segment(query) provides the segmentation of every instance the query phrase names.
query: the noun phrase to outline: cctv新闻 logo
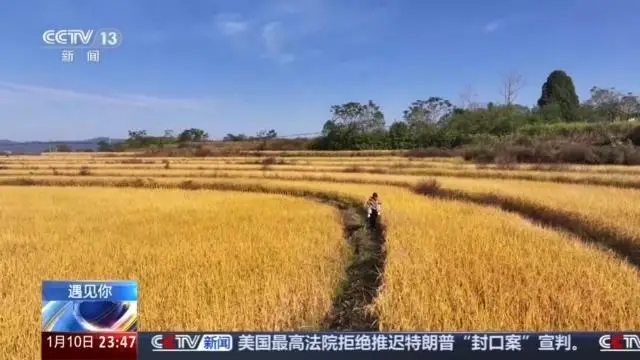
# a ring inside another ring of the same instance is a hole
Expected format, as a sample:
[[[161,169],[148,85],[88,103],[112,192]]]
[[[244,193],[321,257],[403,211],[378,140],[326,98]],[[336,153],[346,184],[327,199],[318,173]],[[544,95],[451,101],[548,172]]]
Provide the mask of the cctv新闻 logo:
[[[231,351],[233,347],[233,340],[231,335],[225,334],[200,334],[196,335],[182,334],[161,334],[155,335],[151,338],[151,344],[153,348],[153,351],[185,351],[224,352]]]
[[[43,42],[48,45],[91,45],[93,42],[93,38],[94,30],[65,29],[61,30],[48,30],[43,33],[42,38]]]
[[[599,342],[600,347],[600,351],[607,352],[640,352],[640,336],[635,334],[616,334],[612,335],[604,335],[600,337]]]

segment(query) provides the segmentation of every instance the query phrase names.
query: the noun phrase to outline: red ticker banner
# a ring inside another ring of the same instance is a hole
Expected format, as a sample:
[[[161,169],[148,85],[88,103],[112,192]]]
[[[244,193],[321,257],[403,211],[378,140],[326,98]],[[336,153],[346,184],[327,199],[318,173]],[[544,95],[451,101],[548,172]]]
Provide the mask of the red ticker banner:
[[[137,360],[137,332],[131,332],[87,333],[52,332],[42,332],[42,360]]]

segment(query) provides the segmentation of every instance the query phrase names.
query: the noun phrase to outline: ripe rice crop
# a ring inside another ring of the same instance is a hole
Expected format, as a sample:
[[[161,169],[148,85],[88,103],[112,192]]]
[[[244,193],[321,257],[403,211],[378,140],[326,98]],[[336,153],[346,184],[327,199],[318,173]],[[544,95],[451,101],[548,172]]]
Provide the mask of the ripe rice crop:
[[[640,202],[640,190],[620,189],[596,186],[561,184],[545,182],[493,179],[470,179],[450,177],[437,177],[444,186],[451,189],[458,189],[475,193],[493,193],[511,196],[535,203],[575,213],[584,217],[585,221],[594,222],[603,226],[615,228],[640,241]],[[365,174],[322,171],[304,171],[300,172],[272,170],[266,171],[251,167],[246,172],[240,167],[235,167],[234,170],[181,170],[177,169],[163,170],[142,169],[110,170],[96,169],[91,171],[92,175],[101,176],[170,177],[174,178],[189,177],[196,178],[237,177],[287,179],[294,180],[324,180],[394,185],[416,184],[425,178],[423,176],[394,174]],[[14,176],[19,175],[48,175],[53,173],[49,170],[35,170],[29,171],[0,170],[0,175]],[[76,170],[57,170],[59,175],[78,175]],[[614,203],[611,199],[617,199]]]
[[[604,165],[539,164],[480,164],[466,163],[458,158],[411,158],[403,156],[349,157],[300,157],[286,156],[276,157],[268,156],[207,158],[189,157],[169,157],[169,158],[129,156],[110,157],[79,154],[78,155],[9,157],[0,160],[0,164],[8,166],[37,164],[42,165],[92,165],[109,164],[113,165],[122,164],[157,164],[161,165],[166,162],[191,166],[202,166],[218,164],[237,165],[243,164],[274,165],[283,165],[350,166],[410,169],[420,169],[429,168],[433,169],[503,171],[538,171],[562,173],[571,172],[593,174],[640,174],[640,166]]]
[[[472,193],[493,193],[511,196],[542,205],[578,214],[584,217],[585,221],[594,222],[600,226],[615,228],[640,241],[640,201],[640,190],[610,188],[602,186],[592,186],[529,181],[490,179],[469,179],[450,177],[437,177],[446,188],[463,190]],[[186,170],[150,170],[146,169],[104,170],[91,170],[91,174],[97,176],[130,176],[143,177],[200,178],[237,177],[284,179],[297,180],[327,180],[341,182],[354,182],[405,186],[423,181],[424,177],[412,175],[370,174],[320,172],[307,171],[303,172],[284,171],[234,170],[217,171],[211,170],[190,171]],[[13,176],[26,175],[29,173],[9,170],[3,170],[0,174]],[[35,175],[48,175],[52,172],[35,170],[29,172]],[[77,175],[77,171],[61,171],[59,175]]]
[[[560,184],[549,182],[510,181],[449,178],[437,178],[448,189],[459,189],[471,194],[488,193],[493,193],[512,197],[536,204],[570,212],[579,215],[587,222],[592,222],[601,227],[613,228],[634,239],[640,244],[640,190],[630,189],[620,189],[608,187]]]
[[[636,174],[640,173],[640,166],[614,165],[588,165],[543,163],[539,164],[484,164],[462,163],[435,161],[438,159],[431,159],[427,158],[417,161],[398,158],[397,164],[402,165],[410,165],[410,167],[442,168],[462,170],[490,170],[513,171],[539,171],[596,173],[611,174],[615,173],[624,174]],[[382,165],[382,162],[377,163]]]
[[[137,175],[145,171],[163,171],[164,175],[173,176],[180,174],[187,176],[193,175],[189,171],[276,171],[283,172],[288,171],[314,173],[320,172],[343,173],[359,173],[363,177],[367,177],[371,174],[381,174],[427,176],[443,176],[465,178],[541,181],[575,184],[589,184],[628,188],[640,188],[640,180],[636,174],[630,173],[618,173],[608,174],[581,172],[570,172],[566,173],[550,171],[516,170],[491,170],[440,168],[421,168],[393,166],[389,167],[373,166],[328,166],[292,165],[224,164],[212,162],[207,164],[199,163],[172,164],[168,162],[155,164],[144,163],[138,164],[104,164],[106,163],[84,165],[76,164],[50,165],[38,165],[37,163],[4,165],[0,167],[0,176],[29,174],[34,175],[44,175],[48,171],[68,175],[70,171],[78,171],[82,168],[86,168],[91,172],[96,174],[117,172],[122,174]]]
[[[634,183],[633,168],[574,166],[567,173],[525,165],[515,169],[480,169],[457,158],[413,159],[395,156],[294,156],[273,152],[259,156],[207,158],[191,158],[66,156],[28,157],[0,162],[0,184],[49,185],[91,185],[96,188],[38,187],[0,187],[0,245],[0,269],[5,276],[1,287],[19,295],[23,286],[29,294],[12,302],[14,311],[30,318],[17,323],[36,322],[39,284],[43,278],[133,278],[141,282],[141,322],[144,330],[316,329],[338,291],[352,250],[347,248],[335,209],[287,196],[313,195],[363,203],[374,190],[382,196],[386,240],[382,287],[368,310],[376,314],[380,330],[505,331],[532,330],[628,330],[640,328],[640,317],[629,309],[640,308],[640,270],[612,253],[582,242],[577,236],[537,226],[519,216],[492,207],[422,196],[410,188],[429,176],[437,179],[445,190],[460,190],[472,195],[491,193],[578,215],[586,225],[614,229],[640,244],[640,190],[556,183],[588,179]],[[208,274],[203,291],[210,295],[218,290],[216,268],[231,269],[226,273],[241,274],[246,285],[206,299],[213,312],[227,314],[214,320],[201,310],[188,312],[187,300],[178,298],[186,285],[190,291],[203,281],[170,286],[157,279],[170,270],[183,269],[187,275]],[[110,257],[110,262],[84,263],[80,271],[69,266],[52,275],[49,263],[76,262],[88,252]],[[15,338],[0,337],[0,356],[30,358],[38,348],[22,350],[12,345]],[[280,193],[270,196],[235,192],[182,190],[199,187]],[[9,312],[0,311],[0,324],[7,334],[23,332],[7,322]],[[159,305],[167,297],[183,304],[166,310]],[[529,180],[498,179],[527,176]],[[126,189],[137,185],[154,189]],[[19,269],[26,278],[14,277]],[[289,304],[299,311],[287,311]],[[82,166],[89,166],[81,177]]]
[[[363,200],[373,191],[380,192],[385,205],[384,218],[387,225],[387,258],[384,273],[384,286],[373,307],[378,314],[381,328],[396,330],[525,330],[632,329],[640,326],[640,318],[627,310],[640,307],[640,273],[627,263],[569,236],[535,226],[519,217],[494,209],[453,201],[434,200],[415,194],[409,190],[391,186],[272,180],[228,179],[198,179],[201,184],[232,184],[248,188],[257,184],[263,187],[275,187],[292,192],[304,190],[323,191]],[[66,181],[79,184],[97,181],[101,185],[117,185],[118,178],[82,177],[37,177],[33,179],[53,184]],[[149,186],[175,186],[186,179],[172,179],[156,178]]]
[[[302,199],[284,196],[231,192],[94,188],[0,187],[0,287],[3,295],[0,299],[0,359],[36,359],[39,350],[40,282],[46,279],[132,279],[139,281],[140,291],[141,325],[143,330],[260,330],[317,328],[330,307],[332,299],[341,279],[349,253],[343,238],[340,216],[333,207]]]

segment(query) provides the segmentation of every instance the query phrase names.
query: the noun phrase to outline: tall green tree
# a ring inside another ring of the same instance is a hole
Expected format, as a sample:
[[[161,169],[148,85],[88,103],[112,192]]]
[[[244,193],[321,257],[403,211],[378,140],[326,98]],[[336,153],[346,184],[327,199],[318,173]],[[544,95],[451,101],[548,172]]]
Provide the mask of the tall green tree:
[[[640,97],[630,93],[623,94],[619,92],[614,88],[604,89],[606,88],[593,87],[590,91],[591,97],[585,102],[585,106],[589,107],[597,114],[599,118],[607,121],[626,120],[640,116]]]
[[[148,146],[152,141],[152,137],[148,135],[146,130],[129,130],[128,133],[129,137],[125,142],[128,146],[133,147],[144,147]]]
[[[341,105],[335,105],[331,107],[332,120],[336,125],[349,127],[359,133],[364,133],[384,129],[385,124],[384,115],[379,106],[369,99],[368,103],[349,102]]]
[[[278,136],[277,132],[273,129],[269,129],[271,130],[262,130],[257,133],[256,138],[259,139],[273,139],[277,137]]]
[[[635,118],[640,117],[640,96],[636,95],[632,93],[628,93],[621,96],[621,109],[627,120],[631,118]]]
[[[410,128],[407,123],[403,121],[394,121],[390,127],[388,132],[389,142],[390,146],[395,149],[404,149],[411,148],[413,139],[412,140]]]
[[[196,128],[189,128],[191,129],[186,129],[181,132],[178,137],[178,142],[182,143],[189,142],[198,142],[207,140],[209,136],[204,130]]]
[[[427,125],[434,125],[440,123],[451,115],[454,109],[453,104],[448,100],[438,97],[431,97],[425,100],[418,100],[413,102],[403,114],[403,117],[411,129],[422,128]]]
[[[339,105],[335,105],[331,107],[331,119],[325,123],[322,131],[323,135],[314,145],[315,149],[334,150],[358,150],[378,148],[384,148],[388,146],[388,139],[385,127],[384,115],[379,106],[370,100],[366,103],[350,102]]]
[[[173,130],[167,129],[168,130],[164,130],[164,137],[167,139],[173,139],[175,135]]]
[[[557,108],[562,118],[566,121],[574,121],[578,120],[579,99],[577,95],[573,81],[567,73],[561,70],[555,70],[550,73],[542,87],[541,95],[537,103],[539,107],[543,110],[547,107],[553,107]]]
[[[114,150],[113,146],[109,143],[109,141],[102,139],[104,140],[99,140],[97,143],[99,153],[100,152],[109,152]]]
[[[223,139],[223,141],[243,141],[248,140],[248,136],[244,134],[237,134],[228,133]]]

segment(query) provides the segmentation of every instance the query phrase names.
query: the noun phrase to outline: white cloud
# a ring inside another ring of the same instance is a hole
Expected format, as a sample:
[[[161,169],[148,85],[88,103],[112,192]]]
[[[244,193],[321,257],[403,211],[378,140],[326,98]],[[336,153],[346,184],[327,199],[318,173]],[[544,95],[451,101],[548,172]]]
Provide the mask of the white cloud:
[[[501,24],[500,21],[493,21],[486,24],[483,29],[485,32],[490,33],[495,31],[499,28]]]
[[[212,99],[195,99],[187,98],[183,99],[175,98],[164,98],[147,95],[135,94],[101,94],[80,92],[72,90],[63,89],[13,83],[9,82],[0,82],[0,92],[3,96],[4,101],[15,104],[27,101],[32,103],[40,101],[73,102],[114,105],[142,108],[153,109],[167,109],[197,111],[205,111],[213,108],[218,104]]]
[[[199,127],[210,131],[225,125],[215,120],[228,118],[227,110],[238,107],[231,99],[185,97],[163,97],[145,94],[105,93],[93,93],[35,85],[0,81],[0,118],[11,124],[4,128],[3,137],[19,141],[52,139],[77,140],[101,136],[119,137],[126,136],[126,130],[135,128],[146,129],[151,134],[161,134],[164,129],[174,129],[179,126]]]
[[[215,24],[216,34],[233,39],[228,44],[247,54],[260,52],[262,57],[283,64],[320,54],[325,43],[340,44],[344,45],[369,43],[377,40],[377,33],[393,23],[391,18],[397,15],[393,7],[372,6],[359,0],[354,2],[347,2],[336,0],[267,0],[259,6],[253,6],[240,13],[234,12],[223,12],[215,16]],[[314,54],[310,56],[310,49],[314,49]]]
[[[483,27],[483,31],[487,33],[492,33],[500,29],[504,29],[506,27],[521,26],[526,24],[530,24],[535,21],[540,20],[539,14],[531,12],[524,13],[514,13],[500,18],[487,23]]]
[[[246,32],[249,28],[249,24],[247,21],[243,21],[239,14],[218,14],[215,18],[215,25],[217,30],[224,35],[229,36],[240,34]]]

